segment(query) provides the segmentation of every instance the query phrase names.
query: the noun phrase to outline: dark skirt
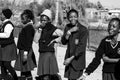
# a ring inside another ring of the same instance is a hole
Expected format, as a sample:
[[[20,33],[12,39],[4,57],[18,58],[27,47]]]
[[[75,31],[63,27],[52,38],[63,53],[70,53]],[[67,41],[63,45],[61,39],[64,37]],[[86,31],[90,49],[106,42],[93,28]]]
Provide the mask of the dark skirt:
[[[27,62],[24,64],[23,61],[23,56],[24,50],[19,50],[18,58],[17,59],[15,63],[15,69],[22,72],[30,71],[34,69],[34,68],[38,66],[36,66],[36,61],[34,53],[32,49],[31,49],[28,54]]]
[[[41,53],[39,59],[38,68],[38,72],[36,73],[40,76],[45,75],[50,75],[57,74],[59,72],[58,67],[57,61],[54,53],[50,52],[45,52],[47,53]]]
[[[65,72],[64,77],[70,79],[77,79],[83,74],[83,70],[75,70],[71,64],[65,67]]]
[[[10,61],[18,59],[17,58],[17,48],[15,44],[15,43],[2,47],[0,47],[0,60],[3,61]]]
[[[103,80],[116,80],[114,74],[115,73],[103,73],[102,76],[103,74],[102,79]]]

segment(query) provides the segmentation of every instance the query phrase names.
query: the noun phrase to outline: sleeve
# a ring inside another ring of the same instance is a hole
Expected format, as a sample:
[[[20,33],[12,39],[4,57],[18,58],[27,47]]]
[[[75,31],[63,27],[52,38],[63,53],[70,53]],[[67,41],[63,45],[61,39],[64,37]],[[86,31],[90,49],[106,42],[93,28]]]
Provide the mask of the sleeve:
[[[88,35],[88,30],[86,28],[84,31],[80,32],[79,40],[77,41],[79,41],[75,51],[75,56],[74,54],[75,58],[77,58],[84,54],[86,50],[86,47]]]
[[[25,30],[26,36],[26,42],[25,49],[23,50],[28,51],[29,51],[32,46],[34,36],[35,32],[35,30],[31,27],[26,28],[26,32]]]
[[[101,62],[102,57],[105,52],[104,50],[105,48],[105,44],[104,40],[102,40],[97,50],[96,51],[95,56],[92,61],[88,66],[89,67],[87,67],[85,72],[89,74],[93,72],[95,69],[96,71],[96,69],[99,65]]]
[[[53,34],[55,36],[62,36],[63,35],[63,31],[59,29],[56,29]]]
[[[65,45],[69,42],[68,41],[65,37],[66,36],[67,28],[65,27],[63,35],[61,39],[62,44]]]
[[[63,34],[63,31],[59,29],[56,29],[54,33],[53,34],[54,36],[58,36],[59,37],[54,40],[57,42],[61,42],[61,38]]]
[[[11,24],[7,24],[4,29],[4,32],[2,33],[0,33],[0,38],[9,38],[11,33],[13,29],[13,26]]]

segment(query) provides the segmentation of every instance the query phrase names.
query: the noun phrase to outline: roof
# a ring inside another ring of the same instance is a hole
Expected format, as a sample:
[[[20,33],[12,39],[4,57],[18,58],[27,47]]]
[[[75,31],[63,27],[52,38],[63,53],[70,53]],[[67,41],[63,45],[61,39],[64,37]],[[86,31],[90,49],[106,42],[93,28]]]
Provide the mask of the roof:
[[[120,10],[110,10],[107,12],[112,13],[120,13]]]

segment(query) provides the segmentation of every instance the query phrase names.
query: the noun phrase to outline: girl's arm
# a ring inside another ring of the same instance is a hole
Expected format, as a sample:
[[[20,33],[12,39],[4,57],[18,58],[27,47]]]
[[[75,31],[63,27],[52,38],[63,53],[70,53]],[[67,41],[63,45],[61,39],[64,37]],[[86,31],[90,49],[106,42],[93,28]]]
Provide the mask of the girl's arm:
[[[41,36],[42,29],[40,28],[36,30],[35,29],[34,41],[35,43],[39,43],[38,42]]]
[[[61,42],[61,38],[63,35],[63,31],[59,29],[56,29],[54,33],[52,34],[55,36],[60,36],[58,38],[54,39],[56,42]]]
[[[104,63],[105,62],[116,63],[119,61],[118,57],[117,59],[113,58],[111,58],[107,57],[104,53],[103,58]]]
[[[63,35],[61,38],[61,43],[64,45],[66,45],[68,42],[69,35],[68,37],[67,34],[69,31],[67,27],[65,27]]]
[[[53,34],[53,36],[58,36],[58,38],[56,38],[49,43],[48,46],[49,46],[53,43],[60,43],[61,42],[61,38],[63,34],[63,31],[59,29],[56,29]]]
[[[12,31],[13,30],[13,26],[11,24],[7,24],[5,27],[4,32],[2,33],[0,33],[0,38],[9,38]]]

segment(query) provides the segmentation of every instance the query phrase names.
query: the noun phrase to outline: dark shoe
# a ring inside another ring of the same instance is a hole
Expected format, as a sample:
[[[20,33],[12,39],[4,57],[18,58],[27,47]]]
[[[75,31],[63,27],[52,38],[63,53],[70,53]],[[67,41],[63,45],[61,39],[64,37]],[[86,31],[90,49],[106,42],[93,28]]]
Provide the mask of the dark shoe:
[[[35,77],[36,80],[42,80],[44,79],[40,76]]]
[[[32,80],[34,79],[30,76],[30,77],[25,78],[28,80]]]
[[[13,80],[13,77],[10,75],[9,74],[5,75],[0,74],[0,80],[3,80],[1,79],[6,80]]]
[[[51,75],[51,80],[62,80],[61,76],[57,74],[53,75]]]
[[[18,80],[26,80],[26,77],[22,76],[20,76],[19,75]]]

